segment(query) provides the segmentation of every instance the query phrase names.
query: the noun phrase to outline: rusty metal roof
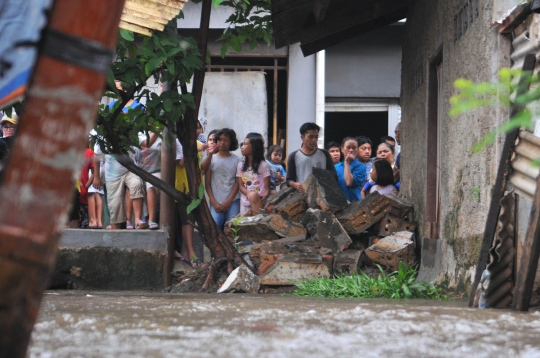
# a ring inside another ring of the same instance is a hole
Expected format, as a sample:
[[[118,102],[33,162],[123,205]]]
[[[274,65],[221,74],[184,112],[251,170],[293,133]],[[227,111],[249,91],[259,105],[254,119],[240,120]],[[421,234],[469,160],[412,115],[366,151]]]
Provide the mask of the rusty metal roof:
[[[147,36],[151,36],[153,30],[162,31],[168,22],[179,14],[188,0],[126,0],[120,23],[121,28],[142,34]]]

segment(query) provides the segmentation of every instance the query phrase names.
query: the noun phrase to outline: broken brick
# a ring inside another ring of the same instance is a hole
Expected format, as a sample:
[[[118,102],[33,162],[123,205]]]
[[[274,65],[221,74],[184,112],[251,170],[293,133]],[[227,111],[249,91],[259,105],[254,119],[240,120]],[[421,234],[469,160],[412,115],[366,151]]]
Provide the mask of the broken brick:
[[[358,234],[376,224],[388,214],[392,215],[403,221],[412,222],[413,218],[413,206],[402,199],[392,195],[381,195],[376,192],[369,195],[364,199],[360,201],[355,201],[342,211],[337,214],[336,216],[345,229],[350,234]]]
[[[416,229],[416,224],[408,220],[408,216],[406,220],[403,219],[390,214],[388,214],[378,223],[378,236],[389,236],[396,232],[405,231],[412,232]]]
[[[382,265],[389,268],[393,271],[397,271],[400,262],[404,262],[408,267],[412,267],[415,263],[416,257],[415,259],[414,241],[398,235],[399,236],[390,236],[383,238],[365,250],[366,254],[373,263]]]
[[[302,184],[303,189],[307,196],[306,199],[309,208],[319,208],[324,211],[335,212],[344,208],[347,206],[347,199],[338,184],[336,176],[331,172],[325,169],[317,168],[313,168],[312,172]]]
[[[237,225],[238,230],[236,234],[243,240],[250,240],[254,242],[260,242],[263,240],[275,240],[284,237],[289,237],[301,235],[306,235],[306,230],[302,225],[293,222],[277,214],[271,215],[260,214],[255,216],[242,219]],[[230,238],[233,239],[233,234],[230,228],[234,224],[230,221],[225,224],[229,228],[225,231]]]
[[[345,251],[341,251],[336,254],[333,265],[334,274],[340,274],[338,273],[348,274],[357,273],[361,265],[361,260],[362,250],[347,250]]]
[[[319,209],[313,209],[309,208],[301,222],[301,224],[305,226],[310,238],[320,242],[321,246],[331,249],[334,253],[336,252],[345,250],[352,242],[350,238],[335,216],[332,213],[323,211]]]
[[[324,277],[329,279],[330,275],[330,272],[326,264],[322,261],[322,257],[317,255],[298,257],[294,255],[285,255],[277,259],[275,263],[267,269],[260,276],[261,284],[268,285],[291,285],[305,280]]]
[[[260,278],[256,275],[244,265],[241,265],[232,272],[224,283],[221,287],[216,293],[237,292],[254,293],[258,293],[260,286]]]
[[[273,206],[272,212],[279,214],[288,219],[294,221],[299,221],[303,216],[307,208],[306,195],[303,193],[299,192],[295,190],[278,203]]]

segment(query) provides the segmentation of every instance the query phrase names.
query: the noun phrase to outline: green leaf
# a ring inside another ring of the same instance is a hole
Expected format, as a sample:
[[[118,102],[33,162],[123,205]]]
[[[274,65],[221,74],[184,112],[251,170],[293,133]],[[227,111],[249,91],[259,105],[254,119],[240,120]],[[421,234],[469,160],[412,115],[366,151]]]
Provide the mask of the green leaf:
[[[166,112],[170,112],[172,110],[173,104],[171,99],[168,98],[164,100],[163,105],[164,108]]]
[[[201,183],[199,186],[198,191],[198,196],[200,200],[201,198],[201,201],[204,197],[205,189],[203,184]]]
[[[197,208],[200,203],[201,203],[201,199],[195,199],[188,205],[187,210],[187,214],[189,214],[196,208]]]
[[[131,31],[124,29],[120,29],[120,33],[121,37],[128,41],[134,41],[134,33]]]
[[[212,0],[212,3],[215,9],[217,9],[219,5],[224,1],[222,0]]]
[[[237,52],[241,52],[241,42],[239,37],[237,36],[232,35],[230,39],[230,44],[234,51],[235,50]]]
[[[224,42],[221,47],[220,54],[222,58],[225,58],[226,55],[228,50],[228,42]]]

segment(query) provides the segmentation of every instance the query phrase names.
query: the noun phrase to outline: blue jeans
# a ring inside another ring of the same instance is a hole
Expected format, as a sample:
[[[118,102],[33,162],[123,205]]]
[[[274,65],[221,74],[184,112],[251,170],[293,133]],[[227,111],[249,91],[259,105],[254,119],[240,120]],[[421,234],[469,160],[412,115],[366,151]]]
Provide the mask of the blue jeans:
[[[214,220],[218,226],[223,232],[225,222],[226,222],[235,217],[239,214],[240,210],[240,199],[235,199],[232,203],[228,210],[225,212],[221,212],[217,213],[211,204],[210,207],[211,214]]]

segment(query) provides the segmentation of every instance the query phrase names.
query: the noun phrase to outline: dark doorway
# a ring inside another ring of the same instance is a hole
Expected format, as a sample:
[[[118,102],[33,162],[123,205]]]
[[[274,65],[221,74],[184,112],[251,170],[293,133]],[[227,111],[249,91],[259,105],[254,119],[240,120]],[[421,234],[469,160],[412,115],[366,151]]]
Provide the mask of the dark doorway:
[[[379,144],[380,138],[388,134],[388,112],[325,112],[325,125],[324,130],[325,142],[334,141],[340,143],[346,137],[350,136],[354,137],[364,135],[372,140],[374,149]]]

